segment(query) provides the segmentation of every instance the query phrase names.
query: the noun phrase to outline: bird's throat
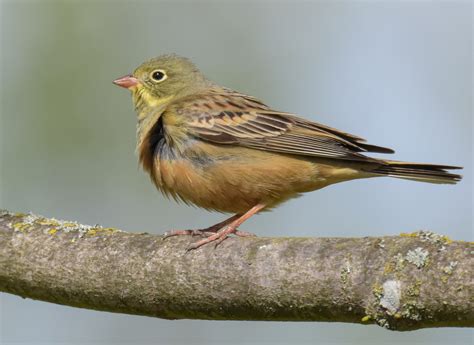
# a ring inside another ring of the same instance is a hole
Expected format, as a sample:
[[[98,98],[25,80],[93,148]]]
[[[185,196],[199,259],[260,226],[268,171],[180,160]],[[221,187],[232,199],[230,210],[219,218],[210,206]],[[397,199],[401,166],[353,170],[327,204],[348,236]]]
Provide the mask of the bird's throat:
[[[143,121],[144,119],[148,117],[153,113],[162,108],[172,100],[173,96],[167,97],[158,97],[153,94],[151,94],[143,85],[139,84],[131,89],[133,101],[139,122]]]

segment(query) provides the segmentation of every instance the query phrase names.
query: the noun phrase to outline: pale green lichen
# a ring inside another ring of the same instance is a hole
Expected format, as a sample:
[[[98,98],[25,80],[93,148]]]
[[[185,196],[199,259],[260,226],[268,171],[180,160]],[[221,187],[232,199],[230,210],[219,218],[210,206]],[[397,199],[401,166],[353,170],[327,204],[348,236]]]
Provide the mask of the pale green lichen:
[[[9,210],[4,209],[0,209],[0,217],[9,216],[13,215],[8,211]]]
[[[446,245],[448,245],[452,243],[453,242],[448,236],[444,235],[437,234],[433,232],[429,231],[425,231],[421,230],[416,232],[410,233],[404,233],[400,234],[400,236],[405,237],[416,237],[420,239],[421,241],[426,242],[437,245],[439,247],[439,251],[442,251],[446,249]]]
[[[441,246],[446,245],[452,243],[452,241],[448,236],[444,235],[437,234],[433,232],[429,231],[418,231],[418,236],[422,241],[432,243]]]
[[[394,257],[395,261],[395,270],[397,271],[401,271],[405,266],[405,257],[400,253],[399,253]]]
[[[417,247],[416,249],[408,251],[407,255],[406,253],[405,259],[410,263],[414,264],[419,269],[425,266],[427,262],[429,254],[429,252],[421,247]]]
[[[400,316],[411,320],[420,321],[422,318],[422,313],[421,313],[424,308],[422,304],[417,302],[416,298],[420,295],[421,291],[421,284],[422,284],[420,280],[416,280],[413,284],[407,287],[406,291],[407,301],[402,305],[401,309]]]
[[[379,300],[383,295],[383,288],[380,284],[376,283],[372,286],[372,292],[375,297]]]
[[[441,277],[441,281],[446,284],[448,281],[450,276],[453,274],[454,270],[458,264],[458,262],[456,261],[451,261],[448,266],[446,266],[442,268],[442,272],[444,273]]]
[[[396,280],[387,280],[382,286],[382,294],[380,298],[379,305],[386,309],[388,314],[391,315],[395,314],[399,309],[400,305],[401,291],[401,285],[400,281]]]
[[[445,274],[450,275],[451,275],[458,264],[458,261],[451,261],[448,266],[447,266],[442,269]]]
[[[376,323],[380,326],[387,329],[390,329],[390,325],[387,319],[383,318],[378,318],[380,319],[376,319]]]
[[[407,295],[411,297],[416,297],[420,295],[421,280],[416,280],[414,284],[407,287],[406,292]]]
[[[384,290],[382,285],[375,283],[372,287],[372,292],[375,297],[375,301],[372,305],[370,309],[366,310],[366,315],[362,319],[363,322],[366,322],[370,320],[374,320],[376,324],[382,327],[389,329],[390,325],[388,321],[385,316],[384,309],[381,308],[380,303]]]
[[[74,232],[78,233],[78,237],[81,238],[85,236],[93,236],[99,233],[105,233],[109,234],[120,230],[113,228],[105,228],[99,225],[95,225],[93,226],[81,224],[77,222],[68,221],[52,218],[48,218],[30,213],[26,214],[20,213],[13,214],[5,210],[2,210],[1,216],[8,215],[15,218],[7,225],[17,231],[23,232],[33,230],[38,226],[45,226],[42,232],[53,235],[59,232],[66,232],[64,233]]]
[[[372,287],[372,292],[375,297],[375,301],[372,303],[370,308],[366,310],[366,314],[361,321],[366,322],[372,320],[377,324],[382,327],[389,329],[392,328],[389,321],[390,317],[397,319],[402,317],[400,304],[402,295],[401,286],[401,282],[397,280],[387,280],[382,285],[375,283]]]
[[[57,221],[57,226],[58,230],[68,233],[69,232],[78,232],[82,235],[84,235],[89,231],[94,228],[93,226],[81,224],[77,222],[76,222],[53,219],[56,223]]]
[[[422,320],[421,310],[423,309],[423,306],[418,304],[414,301],[407,301],[402,307],[402,309],[401,316],[405,318],[413,320],[418,321]]]
[[[401,253],[397,253],[391,260],[385,263],[383,273],[385,275],[390,275],[395,272],[400,272],[405,266],[405,261],[406,263],[405,257]]]

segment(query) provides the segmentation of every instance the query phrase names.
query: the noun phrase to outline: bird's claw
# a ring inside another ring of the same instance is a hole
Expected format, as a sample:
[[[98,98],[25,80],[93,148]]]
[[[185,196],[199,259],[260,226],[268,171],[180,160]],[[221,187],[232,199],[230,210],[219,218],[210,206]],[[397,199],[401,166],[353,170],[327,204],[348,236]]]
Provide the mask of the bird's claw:
[[[206,237],[198,241],[192,243],[186,248],[186,252],[196,249],[204,245],[209,243],[214,242],[214,248],[215,248],[232,234],[241,237],[252,237],[257,236],[251,233],[243,231],[237,230],[232,226],[224,226],[223,228],[217,229],[213,227],[207,229],[187,230],[173,230],[163,233],[162,241],[169,237],[185,235],[195,237],[195,236]]]
[[[207,229],[202,229],[204,230],[198,229],[194,229],[196,230],[173,230],[165,232],[162,237],[162,241],[170,237],[177,236],[186,235],[194,237],[197,236],[203,236],[208,237],[214,234],[214,232],[207,231]]]

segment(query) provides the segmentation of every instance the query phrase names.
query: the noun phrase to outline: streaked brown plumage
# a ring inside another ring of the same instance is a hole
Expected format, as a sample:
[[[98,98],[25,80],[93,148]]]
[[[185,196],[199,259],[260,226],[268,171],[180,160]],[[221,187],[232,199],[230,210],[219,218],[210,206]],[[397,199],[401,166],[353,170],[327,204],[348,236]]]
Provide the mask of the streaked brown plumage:
[[[208,237],[190,246],[194,248],[212,241],[219,243],[230,234],[249,235],[236,230],[239,225],[256,212],[270,209],[281,203],[302,193],[319,189],[338,182],[361,178],[388,176],[434,183],[456,183],[462,176],[445,171],[460,167],[399,162],[372,158],[362,154],[367,152],[394,153],[391,149],[368,144],[360,137],[304,119],[293,114],[274,110],[255,98],[220,86],[210,81],[187,59],[172,55],[165,55],[144,63],[133,74],[116,80],[115,84],[131,89],[138,118],[137,135],[138,139],[137,148],[142,166],[150,175],[157,188],[166,195],[207,209],[235,213],[229,220],[199,232]],[[191,234],[197,231],[173,231],[170,235]]]

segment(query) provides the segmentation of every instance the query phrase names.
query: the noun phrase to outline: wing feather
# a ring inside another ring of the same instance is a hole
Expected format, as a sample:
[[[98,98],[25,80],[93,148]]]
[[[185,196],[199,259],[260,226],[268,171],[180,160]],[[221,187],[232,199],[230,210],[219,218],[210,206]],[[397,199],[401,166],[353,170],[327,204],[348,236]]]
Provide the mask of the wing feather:
[[[301,118],[296,115],[272,110],[263,103],[255,98],[226,89],[219,89],[200,95],[195,95],[187,100],[182,100],[175,105],[177,113],[185,117],[189,133],[201,139],[217,144],[234,144],[255,149],[298,155],[364,161],[371,161],[372,159],[359,153],[362,152],[370,152],[393,153],[391,149],[368,144],[363,138]]]

